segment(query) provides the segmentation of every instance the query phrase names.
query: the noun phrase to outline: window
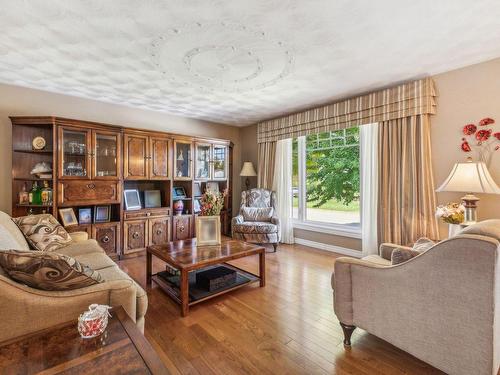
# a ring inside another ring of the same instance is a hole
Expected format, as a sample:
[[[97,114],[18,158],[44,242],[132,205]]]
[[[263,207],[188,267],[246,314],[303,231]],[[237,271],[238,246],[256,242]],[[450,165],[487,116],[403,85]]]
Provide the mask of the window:
[[[321,224],[334,226],[342,226],[348,229],[360,229],[360,169],[359,128],[358,127],[300,137],[293,139],[292,160],[293,171],[292,178],[292,191],[293,199],[292,216],[298,223]]]

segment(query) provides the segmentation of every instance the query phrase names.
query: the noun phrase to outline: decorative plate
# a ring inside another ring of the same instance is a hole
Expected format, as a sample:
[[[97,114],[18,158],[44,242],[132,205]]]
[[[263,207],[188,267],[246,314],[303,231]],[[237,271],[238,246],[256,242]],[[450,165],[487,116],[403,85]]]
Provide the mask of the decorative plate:
[[[39,136],[38,136],[33,139],[32,144],[34,150],[42,150],[46,145],[46,141],[43,137]]]

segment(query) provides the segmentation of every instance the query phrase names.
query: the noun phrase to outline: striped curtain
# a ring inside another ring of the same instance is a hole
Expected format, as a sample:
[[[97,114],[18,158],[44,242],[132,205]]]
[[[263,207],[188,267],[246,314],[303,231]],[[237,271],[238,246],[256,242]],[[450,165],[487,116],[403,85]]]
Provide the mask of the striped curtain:
[[[420,237],[427,237],[433,239],[439,239],[438,227],[434,212],[436,206],[435,191],[431,159],[430,124],[429,115],[420,115],[380,122],[378,126],[379,132],[378,141],[379,145],[378,160],[379,167],[378,176],[378,243],[387,242],[406,245],[413,243]]]
[[[276,148],[277,142],[268,142],[264,143],[258,143],[258,187],[270,190],[272,190],[273,186],[274,173],[276,153]]]
[[[275,119],[262,122],[258,124],[258,143],[273,142],[284,139],[342,129],[367,124],[398,119],[423,114],[435,114],[435,94],[434,82],[430,77],[368,94]]]

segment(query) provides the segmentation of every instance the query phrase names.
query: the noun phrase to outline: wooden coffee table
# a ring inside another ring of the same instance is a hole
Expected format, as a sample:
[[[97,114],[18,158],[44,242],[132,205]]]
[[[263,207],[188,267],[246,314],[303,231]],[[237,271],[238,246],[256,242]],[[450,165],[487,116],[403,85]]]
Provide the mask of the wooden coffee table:
[[[251,283],[259,282],[261,287],[265,287],[265,247],[236,240],[223,241],[221,245],[196,247],[196,239],[192,240],[171,242],[164,245],[155,245],[147,247],[147,282],[150,286],[152,280],[161,288],[176,302],[181,305],[181,314],[184,318],[188,313],[190,306],[242,287]],[[194,272],[221,264],[237,271],[238,283],[212,292],[197,290],[193,280]],[[259,255],[259,275],[254,274],[225,262],[257,254]],[[163,273],[152,274],[152,259],[153,255],[179,271],[180,275],[168,277]]]
[[[108,321],[108,325],[105,332],[96,338],[88,339],[81,339],[77,329],[77,317],[72,321],[35,333],[0,343],[0,374],[77,374],[125,374],[129,373],[140,374],[170,374],[146,339],[126,313],[121,306],[111,310],[112,317]]]

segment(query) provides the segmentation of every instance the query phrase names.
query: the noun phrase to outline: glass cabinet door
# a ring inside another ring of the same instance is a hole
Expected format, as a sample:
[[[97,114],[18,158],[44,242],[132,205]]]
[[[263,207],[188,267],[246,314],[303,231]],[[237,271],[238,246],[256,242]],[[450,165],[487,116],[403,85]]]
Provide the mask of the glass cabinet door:
[[[196,144],[195,151],[195,179],[210,179],[210,170],[211,144]]]
[[[75,128],[60,128],[60,137],[62,146],[60,149],[60,164],[59,176],[62,178],[66,177],[79,178],[89,178],[90,156],[89,146],[90,142],[90,130],[82,130]]]
[[[227,179],[227,147],[225,146],[213,145],[213,179]]]
[[[192,178],[192,174],[191,161],[192,163],[191,154],[191,143],[175,141],[174,158],[175,175],[174,176],[175,179],[181,179],[188,180]]]
[[[116,178],[119,176],[118,169],[118,165],[120,152],[119,145],[119,134],[110,132],[102,132],[94,131],[93,136],[93,142],[94,148],[92,156],[93,156],[93,178]]]

